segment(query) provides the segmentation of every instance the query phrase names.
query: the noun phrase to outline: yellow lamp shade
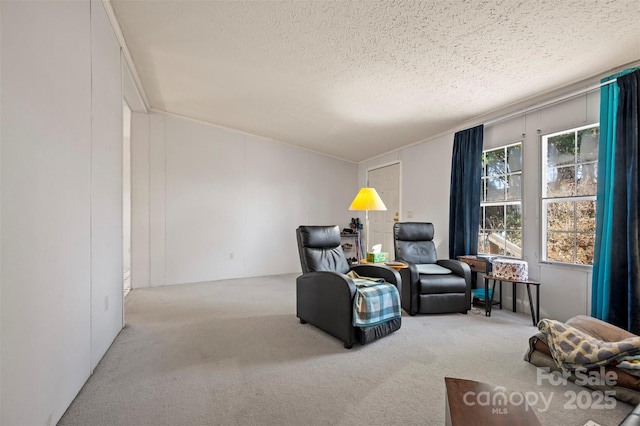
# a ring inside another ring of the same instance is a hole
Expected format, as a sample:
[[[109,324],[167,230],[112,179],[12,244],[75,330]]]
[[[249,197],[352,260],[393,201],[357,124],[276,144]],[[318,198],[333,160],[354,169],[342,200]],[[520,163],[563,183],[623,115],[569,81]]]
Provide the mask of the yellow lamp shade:
[[[388,210],[374,188],[364,188],[360,188],[360,190],[352,202],[349,210],[379,211],[383,211]]]

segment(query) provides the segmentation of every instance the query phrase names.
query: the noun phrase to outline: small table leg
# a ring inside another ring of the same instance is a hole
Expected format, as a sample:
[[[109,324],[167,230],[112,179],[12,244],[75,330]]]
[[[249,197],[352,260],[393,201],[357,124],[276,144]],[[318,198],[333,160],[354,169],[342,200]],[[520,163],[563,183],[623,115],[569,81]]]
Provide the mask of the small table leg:
[[[490,304],[492,303],[487,301],[487,300],[489,296],[489,289],[488,280],[485,276],[484,281],[484,286],[485,292],[484,296],[485,302],[485,316],[490,316]]]
[[[537,326],[537,322],[541,321],[540,320],[540,310],[539,312],[540,306],[540,297],[539,295],[540,291],[540,287],[538,284],[536,287],[536,324],[533,325],[536,326]]]
[[[484,296],[485,316],[491,317],[491,310],[493,307],[493,295],[496,291],[496,280],[493,280],[493,284],[491,286],[491,296],[489,296],[489,289],[488,282],[486,279],[484,282]],[[500,309],[502,309],[502,281],[500,281]]]
[[[537,324],[536,317],[537,309],[537,305],[536,308],[535,312],[534,310],[534,305],[533,305],[531,293],[529,284],[526,284],[527,290],[530,306],[531,313],[533,324],[535,327]]]
[[[512,285],[512,312],[516,312],[516,282],[513,282]]]

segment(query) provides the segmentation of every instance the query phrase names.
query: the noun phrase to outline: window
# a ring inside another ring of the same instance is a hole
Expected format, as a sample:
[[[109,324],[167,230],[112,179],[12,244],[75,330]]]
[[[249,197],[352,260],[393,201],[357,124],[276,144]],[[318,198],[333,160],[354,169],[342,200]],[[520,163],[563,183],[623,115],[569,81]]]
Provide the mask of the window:
[[[522,254],[522,192],[521,188],[522,174],[522,145],[520,142],[496,149],[483,151],[481,190],[480,225],[478,244],[478,254],[496,254],[521,258]]]
[[[542,222],[543,260],[564,263],[589,265],[593,263],[595,235],[595,223],[599,126],[591,125],[548,135],[542,137]]]

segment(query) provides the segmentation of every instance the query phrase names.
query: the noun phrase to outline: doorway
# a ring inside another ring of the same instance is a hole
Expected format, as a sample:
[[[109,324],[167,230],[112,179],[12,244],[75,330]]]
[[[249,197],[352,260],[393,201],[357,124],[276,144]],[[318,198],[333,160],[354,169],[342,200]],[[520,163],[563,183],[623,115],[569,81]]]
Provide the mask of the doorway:
[[[367,186],[375,188],[387,208],[387,211],[370,211],[369,214],[370,245],[382,244],[382,251],[389,253],[390,260],[394,258],[393,224],[400,220],[400,161],[367,171]],[[371,246],[366,249],[370,250]]]

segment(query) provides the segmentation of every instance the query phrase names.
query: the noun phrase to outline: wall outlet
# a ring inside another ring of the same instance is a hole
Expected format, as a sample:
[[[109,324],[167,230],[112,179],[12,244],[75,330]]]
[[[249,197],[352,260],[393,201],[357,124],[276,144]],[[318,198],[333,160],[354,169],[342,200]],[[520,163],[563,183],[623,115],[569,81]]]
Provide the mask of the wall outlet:
[[[104,303],[104,310],[105,312],[108,311],[109,305],[109,297],[107,296],[105,296]]]
[[[413,218],[413,212],[414,211],[411,210],[407,211],[407,218]]]
[[[234,258],[234,253],[232,252],[230,253],[229,254],[229,260],[233,260]]]

